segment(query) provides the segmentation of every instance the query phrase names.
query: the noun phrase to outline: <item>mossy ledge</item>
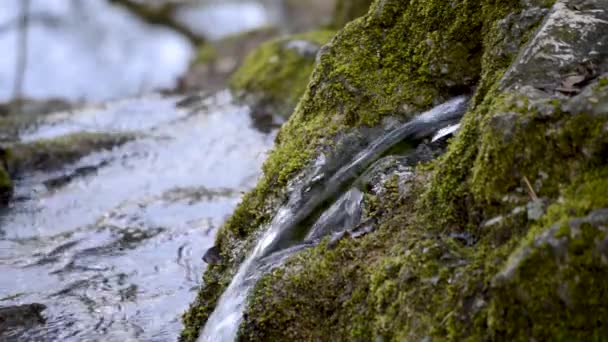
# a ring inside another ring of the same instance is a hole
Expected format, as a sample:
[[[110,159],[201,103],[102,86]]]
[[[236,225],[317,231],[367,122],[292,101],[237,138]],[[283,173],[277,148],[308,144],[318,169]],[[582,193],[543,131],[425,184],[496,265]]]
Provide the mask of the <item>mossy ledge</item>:
[[[230,88],[252,106],[253,115],[257,117],[264,115],[277,115],[287,118],[292,113],[300,98],[304,93],[314,67],[316,55],[321,46],[325,44],[335,35],[335,31],[327,30],[320,30],[276,39],[262,44],[251,52],[245,59],[242,65],[232,76],[230,80]]]
[[[330,250],[323,244],[293,256],[286,265],[265,276],[254,289],[239,335],[239,340],[384,340],[592,340],[608,333],[602,314],[588,320],[588,307],[602,313],[608,308],[605,223],[597,218],[608,205],[602,189],[608,189],[608,118],[605,110],[608,99],[605,76],[608,51],[602,47],[582,85],[573,90],[567,78],[580,71],[594,39],[571,27],[558,25],[563,11],[606,16],[606,8],[594,9],[598,2],[510,1],[401,1],[377,0],[365,16],[347,25],[322,51],[307,90],[290,121],[280,131],[276,147],[264,166],[264,176],[254,191],[248,194],[216,238],[224,261],[207,269],[199,296],[184,317],[183,340],[193,341],[247,250],[284,195],[285,187],[320,151],[330,148],[335,135],[361,125],[374,125],[387,116],[406,117],[457,94],[474,90],[474,101],[447,153],[435,162],[417,167],[411,194],[396,201],[381,201],[376,232],[359,239],[346,239]],[[541,34],[559,34],[567,45],[588,44],[569,62],[535,59],[531,51],[545,53]],[[543,79],[526,78],[526,68],[545,68]],[[607,28],[594,24],[604,38]],[[543,20],[552,14],[554,21]]]
[[[48,139],[43,139],[25,143],[15,143],[5,150],[4,163],[7,171],[14,176],[18,176],[24,173],[38,171],[53,171],[67,164],[75,162],[86,155],[99,150],[108,149],[121,145],[133,139],[135,135],[126,133],[115,134],[103,133],[88,133],[75,133]]]

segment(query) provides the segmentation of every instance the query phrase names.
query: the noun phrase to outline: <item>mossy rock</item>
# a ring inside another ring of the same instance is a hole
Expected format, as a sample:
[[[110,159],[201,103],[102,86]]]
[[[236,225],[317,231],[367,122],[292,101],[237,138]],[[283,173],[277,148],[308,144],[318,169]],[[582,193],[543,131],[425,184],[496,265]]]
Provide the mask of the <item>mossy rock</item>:
[[[500,36],[495,28],[501,19],[520,10],[519,1],[499,3],[459,1],[453,4],[442,1],[374,1],[367,15],[348,25],[321,49],[311,80],[294,113],[278,134],[276,147],[263,166],[264,175],[254,190],[246,194],[232,216],[219,231],[216,242],[225,263],[208,267],[203,280],[205,285],[184,317],[185,328],[181,338],[186,341],[193,341],[219,298],[256,236],[255,232],[268,221],[285,194],[285,185],[310,163],[318,152],[332,147],[335,136],[360,126],[373,125],[390,116],[406,119],[431,106],[440,103],[457,94],[469,91],[482,77],[484,46],[489,50],[502,42],[517,39],[507,34]],[[506,69],[513,55],[508,55],[486,67],[483,76],[491,83],[495,81],[497,72]]]
[[[50,171],[58,169],[65,165],[75,162],[81,158],[93,152],[118,146],[127,142],[133,139],[133,135],[129,134],[85,133],[75,133],[55,138],[39,140],[29,143],[22,143],[16,144],[10,147],[6,158],[6,166],[10,174],[17,175],[28,172],[39,171]]]
[[[59,99],[40,100],[22,99],[18,99],[4,103],[0,103],[0,142],[5,143],[11,143],[17,141],[20,132],[34,125],[47,115],[56,112],[64,111],[77,108],[80,104],[69,103]]]
[[[246,195],[234,214],[220,230],[216,243],[225,261],[206,270],[203,287],[185,318],[184,340],[193,341],[249,248],[285,195],[285,185],[294,180],[320,152],[332,148],[335,136],[361,126],[372,126],[389,116],[406,118],[462,92],[474,92],[473,103],[447,153],[435,162],[418,167],[410,196],[394,201],[377,201],[377,231],[358,240],[346,239],[331,250],[324,244],[293,256],[286,265],[265,276],[253,291],[239,336],[241,340],[455,340],[518,340],[571,338],[589,340],[605,335],[599,319],[582,322],[586,305],[604,313],[608,303],[604,298],[606,273],[603,254],[604,226],[589,223],[594,213],[608,206],[605,199],[608,160],[606,75],[608,58],[606,12],[600,1],[476,1],[406,1],[376,0],[367,15],[350,23],[323,49],[307,90],[290,120],[280,130],[276,147],[264,165],[264,175],[255,190]],[[556,259],[543,234],[569,240],[565,259]],[[512,264],[516,275],[502,282],[499,278]],[[578,289],[597,288],[588,298],[580,298]],[[590,26],[568,25],[568,18],[580,19]],[[559,33],[560,45],[551,51],[551,37]],[[578,278],[582,281],[564,290],[558,286]],[[540,214],[531,212],[538,202],[543,204]],[[571,222],[582,222],[576,230],[572,231]],[[543,70],[527,72],[534,64]],[[520,283],[523,296],[516,296]]]
[[[442,183],[436,177],[459,145],[453,143],[447,156],[418,170],[409,198],[375,202],[378,231],[357,240],[343,240],[337,248],[329,249],[323,244],[292,257],[287,264],[262,278],[252,295],[240,334],[242,340],[354,340],[454,340],[596,340],[606,334],[602,313],[608,310],[608,268],[605,243],[607,237],[608,209],[608,139],[605,133],[608,118],[605,114],[593,114],[595,106],[582,106],[584,97],[597,105],[608,102],[608,90],[593,84],[577,98],[547,101],[517,95],[509,101],[499,98],[487,110],[498,115],[515,103],[527,103],[509,118],[513,123],[512,128],[497,131],[495,125],[482,126],[480,162],[488,177],[481,177],[470,169],[464,170],[468,193],[459,193],[469,200],[465,207],[469,215],[446,221],[442,209],[448,206],[457,211],[463,203],[454,201],[443,206],[429,207],[430,198]],[[550,206],[540,217],[529,215],[535,196],[542,196]],[[490,201],[483,195],[475,196],[476,187],[492,189],[482,192],[498,199]],[[493,167],[491,162],[499,156],[505,158],[505,167]],[[532,189],[527,189],[523,174],[529,174]],[[497,184],[486,184],[492,175]]]
[[[199,47],[196,55],[190,66],[188,71],[180,78],[178,87],[180,92],[187,92],[195,90],[217,91],[225,88],[227,81],[234,71],[240,66],[247,55],[260,44],[278,36],[279,30],[273,27],[262,27],[256,29],[228,36],[219,40],[206,42]]]
[[[334,31],[322,30],[276,39],[261,45],[249,54],[239,69],[235,72],[230,81],[230,87],[237,95],[251,105],[254,117],[277,116],[288,118],[292,113],[300,98],[306,90],[315,62],[316,56],[322,45],[328,42],[335,33]]]
[[[489,304],[488,325],[495,335],[508,340],[522,340],[532,336],[540,340],[581,341],[600,341],[608,334],[607,320],[608,308],[608,261],[608,208],[593,210],[586,216],[578,218],[573,217],[563,222],[555,224],[545,231],[532,231],[493,280],[491,300]],[[608,187],[608,178],[604,174],[600,186]]]

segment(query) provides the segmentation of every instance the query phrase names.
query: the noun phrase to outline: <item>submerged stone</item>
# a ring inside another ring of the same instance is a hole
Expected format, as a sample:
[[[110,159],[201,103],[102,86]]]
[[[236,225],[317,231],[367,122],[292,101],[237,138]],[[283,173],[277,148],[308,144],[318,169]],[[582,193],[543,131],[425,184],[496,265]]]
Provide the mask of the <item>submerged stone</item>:
[[[218,248],[214,246],[214,247],[209,248],[205,253],[202,259],[208,264],[211,265],[217,264],[221,263],[221,257],[220,252]]]
[[[608,98],[606,24],[608,5],[605,1],[516,1],[498,2],[390,1],[375,0],[368,14],[346,26],[320,53],[310,84],[295,113],[279,134],[277,147],[266,163],[264,178],[219,233],[218,245],[223,251],[255,241],[260,229],[271,220],[282,200],[292,195],[292,186],[322,153],[336,149],[335,140],[362,125],[376,126],[386,117],[407,117],[459,93],[476,92],[456,135],[440,158],[408,169],[407,191],[400,191],[401,178],[391,175],[378,188],[372,176],[364,188],[367,208],[361,227],[370,232],[357,239],[344,239],[349,233],[297,253],[260,279],[249,298],[238,340],[451,340],[593,340],[605,335],[607,263],[603,211],[608,205],[604,190],[608,188],[608,123],[605,109]],[[208,269],[197,302],[186,315],[184,340],[194,340],[238,266],[240,252],[220,268]],[[531,193],[544,200],[529,206]]]
[[[17,175],[25,172],[44,171],[56,170],[61,167],[74,162],[86,155],[99,150],[108,149],[121,145],[133,139],[133,135],[121,133],[76,133],[55,138],[38,140],[28,143],[19,143],[14,145],[9,148],[9,153],[6,159],[7,170],[12,174]]]
[[[5,307],[0,307],[0,339],[3,339],[3,333],[8,333],[10,330],[20,328],[26,328],[41,324],[45,322],[42,312],[46,309],[46,305],[35,303],[33,304]]]

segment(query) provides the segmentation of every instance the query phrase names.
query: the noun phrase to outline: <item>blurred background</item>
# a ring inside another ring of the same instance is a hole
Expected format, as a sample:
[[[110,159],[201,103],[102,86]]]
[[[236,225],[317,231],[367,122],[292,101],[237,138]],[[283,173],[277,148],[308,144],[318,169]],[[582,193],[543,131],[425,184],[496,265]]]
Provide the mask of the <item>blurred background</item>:
[[[0,103],[15,100],[60,100],[72,103],[85,102],[98,102],[127,97],[158,90],[181,91],[204,88],[213,90],[222,87],[226,76],[231,73],[249,50],[265,40],[281,35],[334,25],[333,15],[335,6],[335,0],[184,0],[180,1],[94,0],[2,0],[0,6]],[[213,59],[209,58],[209,51],[213,51]]]

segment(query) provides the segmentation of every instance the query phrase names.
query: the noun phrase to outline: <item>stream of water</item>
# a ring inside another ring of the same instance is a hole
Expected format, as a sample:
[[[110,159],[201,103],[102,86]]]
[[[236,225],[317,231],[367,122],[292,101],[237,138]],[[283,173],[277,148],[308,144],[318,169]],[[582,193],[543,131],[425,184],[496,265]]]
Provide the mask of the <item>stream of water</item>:
[[[361,195],[354,190],[347,191],[349,186],[376,160],[385,152],[399,142],[409,139],[417,140],[426,137],[433,137],[436,133],[444,134],[441,130],[451,126],[465,113],[468,97],[460,96],[419,115],[410,121],[381,136],[353,158],[351,162],[342,166],[333,174],[327,174],[322,164],[290,192],[290,197],[286,204],[280,207],[264,233],[246,260],[241,264],[237,273],[219,300],[215,309],[202,329],[198,342],[231,342],[235,340],[245,307],[248,294],[264,273],[275,267],[300,248],[293,244],[294,230],[300,229],[304,221],[324,203],[336,197],[340,198],[339,202],[324,213],[313,226],[308,236],[317,239],[322,237],[319,231],[326,221],[349,222],[349,216],[355,215],[354,204],[361,201]],[[304,241],[302,248],[313,245],[315,241]],[[346,192],[347,196],[339,196],[341,192]],[[272,257],[275,253],[281,257]],[[355,227],[344,227],[349,230]],[[333,213],[341,215],[337,218]]]
[[[0,338],[18,341],[170,341],[176,339],[181,328],[181,315],[195,296],[205,265],[201,259],[206,249],[212,246],[216,229],[231,213],[245,191],[255,185],[266,153],[273,143],[274,133],[265,134],[253,129],[247,108],[233,105],[229,93],[223,92],[200,101],[190,108],[178,108],[174,97],[148,96],[120,101],[71,113],[59,113],[49,116],[37,127],[22,133],[22,141],[33,141],[75,132],[136,132],[137,138],[119,147],[93,153],[56,172],[33,172],[25,175],[16,184],[16,200],[0,217],[0,307],[36,302],[45,304],[46,325],[24,331],[15,331]],[[59,187],[48,188],[43,184],[76,168],[92,166],[97,171],[79,177]]]

